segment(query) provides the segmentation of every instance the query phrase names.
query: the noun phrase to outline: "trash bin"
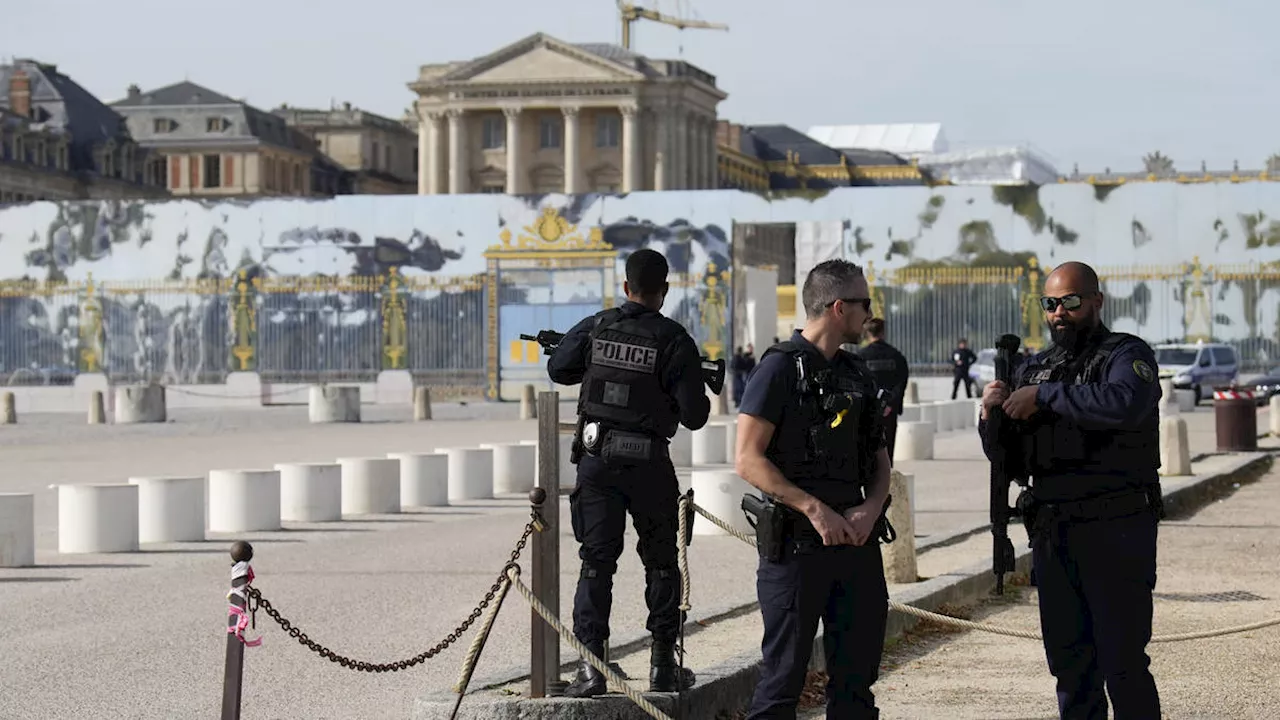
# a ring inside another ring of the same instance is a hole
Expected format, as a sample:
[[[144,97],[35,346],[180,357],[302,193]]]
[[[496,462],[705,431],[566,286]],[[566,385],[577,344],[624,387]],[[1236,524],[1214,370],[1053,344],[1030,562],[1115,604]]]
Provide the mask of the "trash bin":
[[[1214,392],[1214,405],[1217,451],[1257,451],[1257,410],[1255,402],[1254,391],[1235,387],[1215,387]]]

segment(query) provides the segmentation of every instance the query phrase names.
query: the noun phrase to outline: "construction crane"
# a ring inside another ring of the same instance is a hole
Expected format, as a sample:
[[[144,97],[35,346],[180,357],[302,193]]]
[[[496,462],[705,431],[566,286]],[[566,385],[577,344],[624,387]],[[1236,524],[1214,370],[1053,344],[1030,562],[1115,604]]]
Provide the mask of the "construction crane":
[[[645,19],[676,27],[680,29],[690,28],[728,30],[727,25],[677,17],[667,15],[626,2],[618,0],[617,4],[621,16],[622,26],[622,47],[629,50],[631,46],[631,25],[639,19]]]

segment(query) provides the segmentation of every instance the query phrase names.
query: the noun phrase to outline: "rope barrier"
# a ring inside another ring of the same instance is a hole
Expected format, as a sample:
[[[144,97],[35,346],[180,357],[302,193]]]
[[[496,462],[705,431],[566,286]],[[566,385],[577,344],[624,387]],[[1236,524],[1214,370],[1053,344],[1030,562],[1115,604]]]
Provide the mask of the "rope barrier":
[[[535,597],[531,589],[520,580],[517,569],[512,567],[507,570],[511,583],[525,598],[533,609],[576,651],[598,671],[602,673],[611,684],[621,690],[630,700],[656,720],[674,720],[645,698],[642,694],[623,679],[598,657],[584,646],[539,599]]]
[[[483,648],[486,643],[495,620],[511,585],[510,576],[504,576],[501,585],[492,605],[487,612],[481,627],[474,638],[469,649],[463,665],[463,669],[458,680],[453,689],[458,696],[450,717],[455,718],[472,676]]]
[[[1042,636],[1039,632],[1008,628],[966,620],[889,600],[888,605],[891,610],[899,612],[953,627],[1033,640],[1041,640]],[[1151,643],[1165,643],[1218,637],[1280,625],[1280,617],[1214,630],[1200,631],[1152,636]],[[732,527],[727,523],[713,515],[694,502],[693,507],[696,512],[734,537],[755,548],[756,542],[753,537]],[[683,525],[683,513],[681,519]]]

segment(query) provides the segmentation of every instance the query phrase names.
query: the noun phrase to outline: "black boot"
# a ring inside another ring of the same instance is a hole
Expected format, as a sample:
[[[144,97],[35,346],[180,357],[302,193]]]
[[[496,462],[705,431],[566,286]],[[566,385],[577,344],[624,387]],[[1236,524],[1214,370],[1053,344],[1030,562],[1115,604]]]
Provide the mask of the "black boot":
[[[580,664],[573,681],[565,689],[563,696],[577,698],[593,697],[603,694],[607,691],[607,685],[606,678],[584,658],[580,660]],[[583,644],[599,658],[603,659],[604,653],[603,642]]]
[[[655,640],[651,648],[650,692],[676,692],[692,687],[696,680],[695,674],[687,668],[681,668],[677,663],[675,655],[675,644]]]

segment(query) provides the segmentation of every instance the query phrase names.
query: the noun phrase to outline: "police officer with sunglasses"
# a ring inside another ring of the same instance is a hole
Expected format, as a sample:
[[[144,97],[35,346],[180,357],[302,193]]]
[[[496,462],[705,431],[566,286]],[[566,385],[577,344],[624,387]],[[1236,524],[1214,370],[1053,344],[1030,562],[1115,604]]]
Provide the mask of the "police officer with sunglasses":
[[[1061,718],[1106,718],[1109,694],[1115,718],[1161,718],[1160,701],[1145,647],[1152,636],[1153,594],[1156,578],[1157,524],[1162,515],[1159,475],[1158,372],[1153,349],[1139,337],[1110,331],[1100,320],[1104,300],[1095,271],[1086,264],[1068,261],[1048,275],[1041,304],[1053,342],[1050,348],[1027,359],[1015,370],[1012,389],[997,381],[984,389],[979,429],[987,455],[995,442],[1020,444],[1014,456],[1023,459],[1031,484],[1019,501],[1032,549],[1043,639],[1049,669],[1057,681],[1057,697]],[[986,418],[998,406],[1013,422],[1014,436],[989,437]]]

